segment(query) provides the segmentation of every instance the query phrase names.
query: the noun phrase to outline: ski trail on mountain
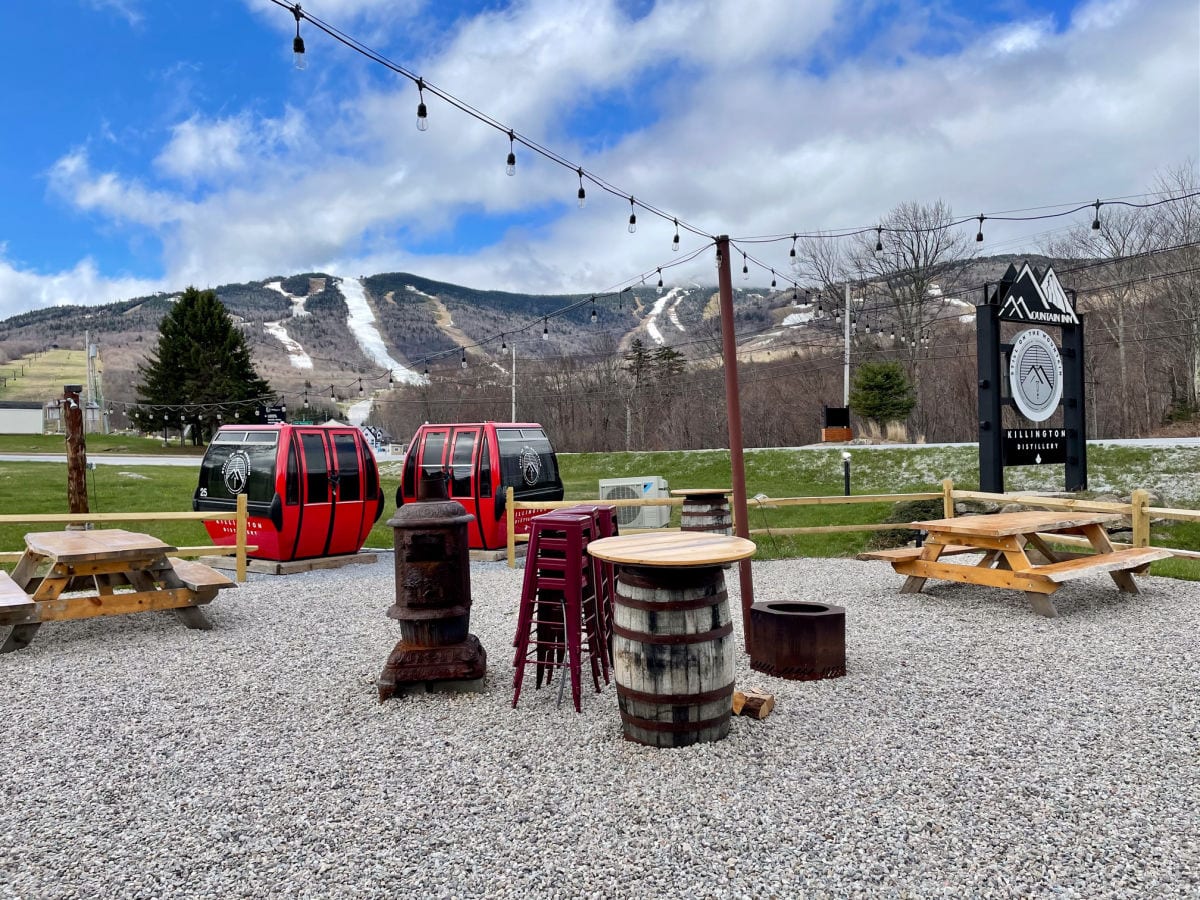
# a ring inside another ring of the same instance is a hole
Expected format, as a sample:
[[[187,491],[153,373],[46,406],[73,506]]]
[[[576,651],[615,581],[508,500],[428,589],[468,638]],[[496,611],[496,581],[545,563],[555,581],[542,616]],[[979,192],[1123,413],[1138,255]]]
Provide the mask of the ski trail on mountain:
[[[423,376],[401,364],[388,353],[386,344],[377,326],[375,316],[367,300],[361,279],[338,278],[336,285],[346,302],[348,310],[347,324],[364,354],[369,359],[384,368],[390,370],[395,380],[407,384],[419,384],[424,381]]]

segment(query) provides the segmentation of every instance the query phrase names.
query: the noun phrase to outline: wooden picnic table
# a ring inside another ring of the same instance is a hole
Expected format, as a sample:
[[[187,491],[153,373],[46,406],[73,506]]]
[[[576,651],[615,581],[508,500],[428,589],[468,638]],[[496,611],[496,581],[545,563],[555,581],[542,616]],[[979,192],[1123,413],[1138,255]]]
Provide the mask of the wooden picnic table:
[[[1065,582],[1093,574],[1107,572],[1121,591],[1137,595],[1138,589],[1131,575],[1151,562],[1171,556],[1171,551],[1159,548],[1141,547],[1116,550],[1109,540],[1104,525],[1121,519],[1115,514],[1058,511],[1027,511],[989,515],[974,515],[915,522],[911,526],[928,532],[923,547],[877,551],[860,554],[860,558],[888,560],[897,573],[907,575],[901,593],[919,593],[928,578],[1022,590],[1036,612],[1051,618],[1058,614],[1049,597]],[[1083,535],[1095,552],[1086,554],[1056,550],[1049,545],[1055,535]],[[941,557],[982,552],[982,558],[974,564],[944,562]],[[1026,551],[1033,547],[1047,562],[1034,562]]]
[[[174,609],[188,628],[207,629],[210,625],[198,607],[212,601],[220,589],[237,586],[228,577],[201,563],[168,557],[176,548],[148,535],[117,529],[101,529],[26,533],[26,549],[10,576],[0,571],[0,626],[13,625],[11,634],[0,648],[0,654],[23,648],[31,642],[43,622],[62,621],[153,610]]]

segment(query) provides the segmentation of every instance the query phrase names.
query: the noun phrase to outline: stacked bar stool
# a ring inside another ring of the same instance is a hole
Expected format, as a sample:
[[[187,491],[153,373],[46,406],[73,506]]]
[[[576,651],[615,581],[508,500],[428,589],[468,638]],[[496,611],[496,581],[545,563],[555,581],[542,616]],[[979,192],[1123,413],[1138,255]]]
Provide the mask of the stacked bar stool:
[[[536,670],[535,687],[551,681],[555,669],[566,667],[570,672],[573,702],[577,712],[581,710],[582,655],[586,650],[596,692],[601,690],[600,679],[609,682],[609,655],[605,632],[603,592],[608,588],[601,582],[601,569],[586,552],[587,543],[600,537],[597,515],[590,511],[563,511],[536,516],[532,520],[514,647],[514,708],[518,702],[527,663],[534,662]],[[560,679],[560,702],[565,682]]]
[[[613,623],[613,606],[616,590],[616,576],[615,567],[612,563],[593,557],[592,562],[594,569],[593,578],[598,590],[600,600],[599,613],[608,660],[611,668],[612,627]],[[619,535],[619,530],[615,507],[598,505],[581,505],[568,508],[564,512],[586,514],[592,516],[597,539]]]

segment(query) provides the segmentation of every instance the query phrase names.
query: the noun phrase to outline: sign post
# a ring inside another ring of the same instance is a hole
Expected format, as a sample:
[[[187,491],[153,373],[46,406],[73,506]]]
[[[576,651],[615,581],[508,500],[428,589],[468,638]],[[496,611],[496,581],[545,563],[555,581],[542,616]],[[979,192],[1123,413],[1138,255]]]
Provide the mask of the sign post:
[[[1051,268],[1043,274],[1025,264],[1019,272],[1011,265],[998,285],[990,286],[983,305],[976,309],[978,369],[980,489],[1003,494],[1005,466],[1065,464],[1065,486],[1068,491],[1085,490],[1087,482],[1083,323]],[[1055,327],[1061,330],[1061,348],[1043,328],[1031,327],[1018,332],[1010,343],[1002,342],[1002,322]],[[1024,422],[1024,427],[1004,429],[1003,409],[1010,406]],[[1062,407],[1062,426],[1043,425]]]

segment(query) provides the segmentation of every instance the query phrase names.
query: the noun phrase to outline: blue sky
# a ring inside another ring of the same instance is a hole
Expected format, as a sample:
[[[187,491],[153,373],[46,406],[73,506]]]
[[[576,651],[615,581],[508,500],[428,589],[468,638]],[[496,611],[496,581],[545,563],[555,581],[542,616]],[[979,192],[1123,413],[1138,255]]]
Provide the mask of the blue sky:
[[[1144,193],[1162,170],[1200,158],[1200,9],[1194,0],[1004,0],[1000,2],[813,0],[529,0],[519,3],[403,0],[314,0],[303,8],[633,196],[711,232],[743,236],[870,225],[899,202],[945,200],[960,216]],[[292,14],[266,0],[219,0],[186,4],[156,0],[44,0],[7,5],[0,85],[7,125],[0,150],[0,317],[54,302],[91,302],[315,269],[351,274],[402,269],[485,288],[591,293],[670,261],[671,227],[643,213],[638,235],[627,234],[628,201],[592,188],[584,211],[575,205],[576,177],[518,147],[518,175],[503,174],[508,139],[429,96],[430,131],[415,130],[416,88],[302,23],[309,67],[301,73],[291,65]],[[1037,249],[1047,232],[998,225],[988,229],[990,250]],[[711,259],[679,277],[712,279]]]

